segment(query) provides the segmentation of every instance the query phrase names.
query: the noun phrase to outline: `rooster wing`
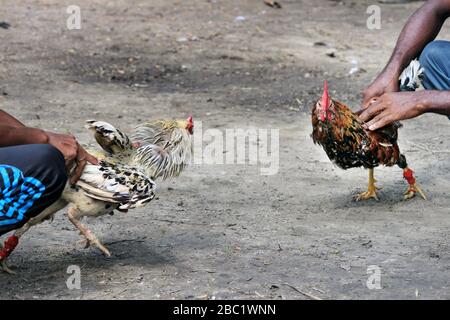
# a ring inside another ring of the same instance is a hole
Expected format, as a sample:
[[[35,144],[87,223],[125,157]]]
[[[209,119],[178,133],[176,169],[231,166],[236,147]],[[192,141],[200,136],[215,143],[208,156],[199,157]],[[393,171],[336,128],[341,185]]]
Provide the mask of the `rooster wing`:
[[[152,180],[136,168],[130,166],[119,164],[115,164],[105,161],[100,161],[99,165],[87,165],[79,181],[77,182],[77,186],[81,188],[86,196],[109,203],[113,203],[118,204],[119,209],[125,210],[143,206],[154,198],[155,184]]]

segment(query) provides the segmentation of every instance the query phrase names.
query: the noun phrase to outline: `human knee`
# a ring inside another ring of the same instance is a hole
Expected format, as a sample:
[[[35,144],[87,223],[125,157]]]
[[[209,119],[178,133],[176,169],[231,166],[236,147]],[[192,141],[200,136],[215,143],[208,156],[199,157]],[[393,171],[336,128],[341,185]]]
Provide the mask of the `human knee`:
[[[31,151],[32,157],[31,161],[35,162],[37,166],[39,166],[45,169],[46,173],[54,177],[56,177],[55,182],[62,185],[66,183],[68,178],[67,171],[65,165],[64,157],[60,151],[51,145],[48,144],[32,145],[33,150]]]
[[[420,56],[420,61],[421,65],[425,66],[429,64],[433,61],[437,61],[441,59],[441,58],[445,58],[446,52],[450,47],[450,42],[440,40],[436,40],[429,43],[423,50]]]

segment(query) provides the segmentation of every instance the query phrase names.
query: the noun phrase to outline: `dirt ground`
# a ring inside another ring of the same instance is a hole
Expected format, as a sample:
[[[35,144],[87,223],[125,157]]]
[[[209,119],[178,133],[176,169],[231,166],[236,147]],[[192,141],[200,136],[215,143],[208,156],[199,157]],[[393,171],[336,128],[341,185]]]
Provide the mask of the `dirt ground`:
[[[46,222],[27,233],[9,260],[19,275],[0,274],[0,299],[262,299],[310,299],[299,291],[325,299],[450,299],[450,192],[449,188],[450,124],[444,116],[428,115],[405,123],[400,135],[400,145],[430,199],[403,201],[402,194],[406,187],[400,168],[383,168],[375,171],[381,187],[380,201],[354,202],[351,195],[366,189],[367,173],[361,169],[343,171],[332,165],[323,151],[311,143],[309,110],[320,94],[323,80],[328,79],[334,97],[357,109],[363,89],[383,66],[407,17],[421,2],[399,5],[381,5],[382,29],[373,31],[366,29],[367,7],[377,1],[313,1],[281,0],[283,9],[271,9],[260,0],[132,1],[98,1],[3,0],[0,20],[12,24],[8,30],[0,28],[0,106],[31,126],[75,134],[83,144],[93,140],[84,127],[84,120],[93,118],[111,122],[127,131],[143,120],[159,118],[184,118],[191,114],[207,128],[271,128],[280,130],[280,167],[277,175],[262,176],[257,165],[193,165],[178,179],[159,183],[158,197],[145,208],[86,222],[114,253],[107,259],[95,248],[83,249],[75,243],[81,238],[61,211],[52,223]],[[66,7],[72,4],[81,6],[82,30],[68,30]],[[371,264],[382,268],[381,290],[369,290],[366,285],[367,269]],[[81,266],[81,290],[69,290],[66,286],[69,265]],[[359,71],[349,75],[357,60]],[[450,28],[446,26],[441,35],[449,34]]]

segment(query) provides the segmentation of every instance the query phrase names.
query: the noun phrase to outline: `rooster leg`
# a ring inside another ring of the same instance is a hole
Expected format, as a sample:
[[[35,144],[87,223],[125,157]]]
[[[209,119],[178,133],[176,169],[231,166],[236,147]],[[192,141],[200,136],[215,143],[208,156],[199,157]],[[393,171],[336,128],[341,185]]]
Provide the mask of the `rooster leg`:
[[[20,228],[16,230],[14,234],[7,238],[2,249],[0,251],[0,263],[1,269],[5,272],[9,274],[16,274],[7,264],[7,260],[10,254],[13,252],[17,245],[21,236],[26,232],[34,225],[38,223],[37,220],[38,216],[32,219],[25,224]]]
[[[374,169],[372,168],[373,169],[369,169],[369,176],[368,191],[360,194],[356,196],[356,201],[365,200],[372,198],[376,199],[378,201],[377,191],[379,188],[375,186],[376,181],[374,177]]]
[[[414,173],[411,169],[407,168],[403,169],[403,173],[404,179],[408,182],[409,186],[405,193],[404,194],[404,199],[407,200],[412,198],[415,197],[416,193],[419,193],[424,200],[428,200],[426,195],[417,184],[416,180],[414,177]]]
[[[1,270],[9,274],[16,274],[16,272],[12,270],[8,267],[6,259],[2,260],[0,264]]]
[[[14,250],[18,244],[19,240],[29,229],[35,225],[42,223],[45,219],[53,218],[53,214],[64,207],[67,204],[63,201],[57,201],[43,211],[38,215],[31,219],[27,222],[21,227],[15,231],[13,235],[9,236],[5,242],[3,247],[0,251],[0,266],[3,271],[12,274],[16,273],[10,269],[7,264],[7,260],[10,255]]]
[[[88,243],[93,244],[99,248],[106,256],[110,257],[111,255],[110,251],[107,249],[93,233],[77,219],[77,209],[74,207],[70,206],[68,210],[68,217],[69,219],[76,228],[84,235],[88,242]]]

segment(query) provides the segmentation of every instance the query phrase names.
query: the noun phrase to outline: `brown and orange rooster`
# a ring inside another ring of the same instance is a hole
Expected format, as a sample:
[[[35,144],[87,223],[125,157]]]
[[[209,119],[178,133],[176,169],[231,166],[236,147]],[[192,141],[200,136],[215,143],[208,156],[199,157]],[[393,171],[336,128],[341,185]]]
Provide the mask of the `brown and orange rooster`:
[[[397,122],[376,131],[371,131],[364,129],[362,120],[348,107],[342,103],[331,99],[329,95],[327,82],[325,80],[323,94],[312,109],[312,121],[313,131],[312,136],[314,143],[322,146],[330,160],[343,169],[362,167],[369,169],[369,184],[367,192],[361,193],[356,197],[356,201],[374,198],[378,201],[376,181],[374,177],[374,168],[380,165],[389,166],[398,165],[403,171],[403,175],[409,186],[404,195],[405,199],[410,199],[418,193],[426,200],[426,195],[417,184],[412,170],[408,167],[406,158],[400,151],[397,143],[398,129],[402,126]],[[413,90],[417,87],[413,80],[417,80],[421,73],[420,66],[417,62],[409,66],[409,77],[405,72],[401,90]]]

